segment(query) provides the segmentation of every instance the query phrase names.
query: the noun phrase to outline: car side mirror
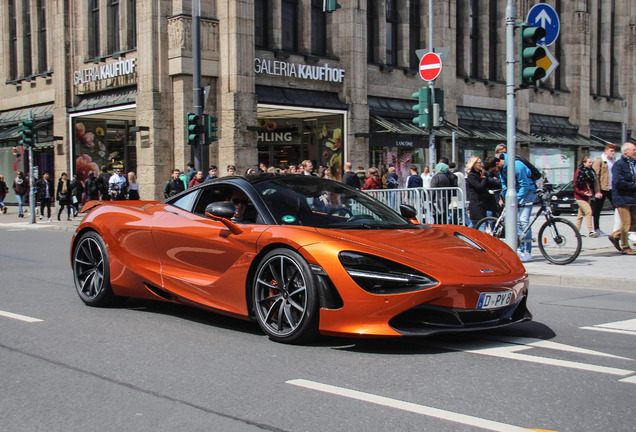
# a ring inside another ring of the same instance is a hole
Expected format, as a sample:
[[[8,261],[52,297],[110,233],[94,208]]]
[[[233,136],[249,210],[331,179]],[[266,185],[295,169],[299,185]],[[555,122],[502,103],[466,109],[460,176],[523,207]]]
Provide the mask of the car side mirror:
[[[408,204],[400,204],[399,208],[401,216],[405,218],[411,222],[411,223],[418,224],[419,222],[416,217],[417,213],[416,209],[412,206]]]
[[[220,202],[215,202],[208,205],[205,210],[205,214],[210,214],[217,217],[229,219],[233,217],[236,210],[235,205],[230,201],[218,201]]]
[[[205,210],[205,215],[210,218],[224,224],[233,234],[237,235],[243,233],[243,229],[230,220],[234,216],[236,209],[235,205],[230,201],[223,201],[209,204]]]

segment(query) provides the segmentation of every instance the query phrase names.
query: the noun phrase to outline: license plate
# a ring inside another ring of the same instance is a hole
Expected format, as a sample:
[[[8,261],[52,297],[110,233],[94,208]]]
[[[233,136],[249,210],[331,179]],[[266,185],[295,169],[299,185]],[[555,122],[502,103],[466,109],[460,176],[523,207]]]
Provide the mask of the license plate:
[[[514,293],[511,289],[510,291],[497,292],[491,293],[480,293],[480,295],[477,306],[477,309],[487,309],[498,308],[506,306],[510,304]]]
[[[572,206],[569,204],[558,204],[557,207],[562,208],[569,208]]]

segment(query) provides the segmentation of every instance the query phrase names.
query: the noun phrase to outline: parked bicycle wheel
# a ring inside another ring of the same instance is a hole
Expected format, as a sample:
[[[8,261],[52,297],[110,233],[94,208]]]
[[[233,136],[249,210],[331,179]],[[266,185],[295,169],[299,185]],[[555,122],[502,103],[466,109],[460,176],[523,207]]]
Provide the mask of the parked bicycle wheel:
[[[543,224],[539,231],[537,240],[539,248],[543,256],[549,261],[555,264],[562,265],[572,263],[578,256],[582,248],[582,240],[579,232],[573,223],[565,219],[559,218],[552,218],[551,220]]]
[[[503,240],[505,239],[505,228],[503,224],[503,218],[498,226],[497,224],[498,218],[492,217],[485,217],[478,221],[474,228],[481,231],[500,239]]]

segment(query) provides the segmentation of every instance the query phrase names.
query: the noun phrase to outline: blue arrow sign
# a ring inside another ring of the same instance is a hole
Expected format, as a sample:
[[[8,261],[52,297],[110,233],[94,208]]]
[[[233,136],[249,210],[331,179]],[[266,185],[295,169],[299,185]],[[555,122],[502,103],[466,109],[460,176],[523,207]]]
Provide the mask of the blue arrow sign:
[[[532,7],[528,13],[526,21],[533,26],[541,26],[546,30],[546,34],[545,38],[538,41],[538,45],[543,44],[547,46],[552,45],[556,40],[559,34],[560,28],[560,23],[558,15],[552,7],[544,3],[539,3]]]

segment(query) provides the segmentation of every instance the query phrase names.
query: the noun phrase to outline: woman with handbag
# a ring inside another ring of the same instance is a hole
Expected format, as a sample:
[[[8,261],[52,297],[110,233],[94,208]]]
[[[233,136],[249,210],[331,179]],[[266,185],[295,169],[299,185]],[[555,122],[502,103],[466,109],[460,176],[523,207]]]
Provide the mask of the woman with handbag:
[[[592,216],[591,200],[594,195],[594,187],[596,178],[596,174],[592,167],[592,161],[590,157],[584,156],[581,160],[579,165],[574,175],[573,182],[574,195],[579,207],[576,222],[576,226],[579,231],[581,227],[584,216],[588,227],[588,236],[592,238],[599,237],[600,234],[594,230]]]
[[[57,186],[56,198],[60,207],[58,213],[57,218],[59,222],[60,220],[61,214],[65,206],[67,209],[67,220],[70,221],[71,219],[71,192],[70,183],[68,179],[68,175],[66,173],[62,173]]]

